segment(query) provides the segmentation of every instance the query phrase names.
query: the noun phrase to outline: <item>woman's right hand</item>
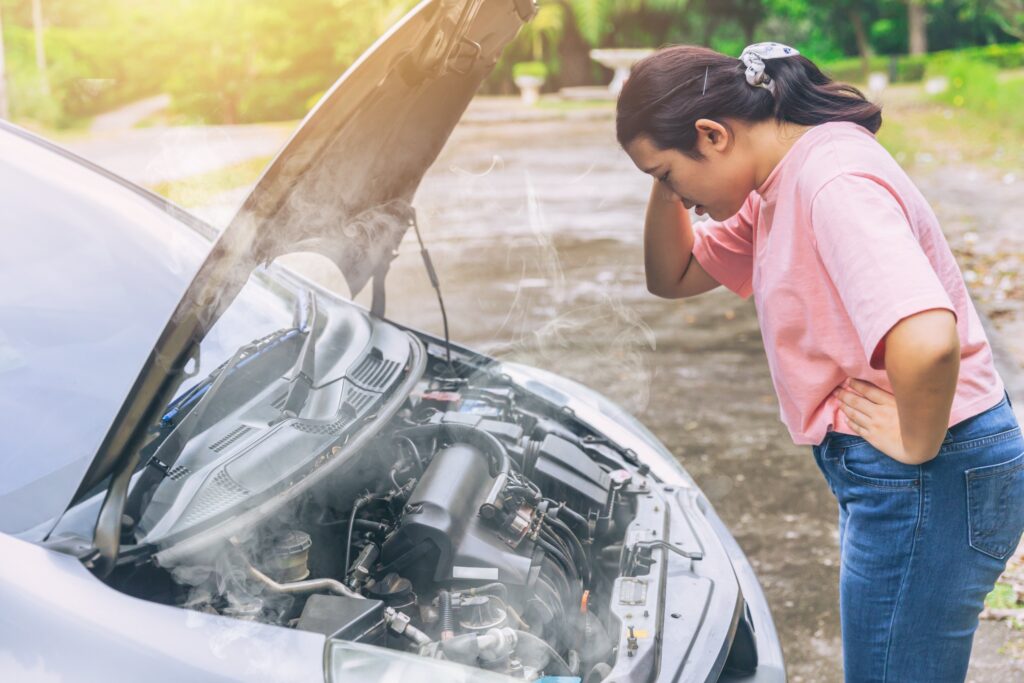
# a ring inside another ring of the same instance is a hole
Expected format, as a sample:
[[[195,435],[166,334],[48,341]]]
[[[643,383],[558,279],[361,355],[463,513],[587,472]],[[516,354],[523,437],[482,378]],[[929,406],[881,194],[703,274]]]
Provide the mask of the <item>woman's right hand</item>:
[[[692,250],[695,240],[689,214],[680,197],[662,182],[656,180],[649,199],[646,216],[644,236],[645,270],[648,291],[660,297],[673,299],[693,296],[716,288],[720,283],[708,274],[692,255]]]

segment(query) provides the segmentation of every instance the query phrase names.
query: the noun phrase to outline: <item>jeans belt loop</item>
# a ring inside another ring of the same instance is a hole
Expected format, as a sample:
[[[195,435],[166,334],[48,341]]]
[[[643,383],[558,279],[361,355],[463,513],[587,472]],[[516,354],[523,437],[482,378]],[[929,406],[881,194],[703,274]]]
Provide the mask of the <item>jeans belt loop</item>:
[[[824,460],[827,455],[835,433],[831,429],[832,425],[830,424],[825,436],[820,445],[820,457]]]

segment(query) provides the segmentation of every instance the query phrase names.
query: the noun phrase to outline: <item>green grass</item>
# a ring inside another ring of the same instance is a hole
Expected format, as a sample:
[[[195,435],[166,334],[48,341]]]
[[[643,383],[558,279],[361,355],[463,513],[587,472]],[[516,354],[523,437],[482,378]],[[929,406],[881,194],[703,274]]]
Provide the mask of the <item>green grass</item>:
[[[1008,584],[999,582],[995,584],[994,589],[985,597],[985,606],[991,609],[1013,609],[1024,608],[1024,604],[1016,599],[1015,590]]]
[[[954,160],[981,164],[1008,172],[1018,172],[1024,162],[1024,128],[1015,112],[1024,107],[1024,91],[1015,79],[1000,84],[997,104],[975,107],[966,102],[964,107],[929,97],[918,84],[890,86],[883,95],[883,124],[877,138],[904,167],[911,168],[925,153],[938,162]]]
[[[249,185],[255,182],[273,157],[257,157],[212,171],[177,180],[154,184],[149,189],[184,207],[194,207],[208,204],[218,195],[226,191]]]
[[[569,100],[547,99],[542,99],[537,102],[535,106],[542,109],[550,109],[562,111],[589,109],[614,109],[616,103],[612,100]]]

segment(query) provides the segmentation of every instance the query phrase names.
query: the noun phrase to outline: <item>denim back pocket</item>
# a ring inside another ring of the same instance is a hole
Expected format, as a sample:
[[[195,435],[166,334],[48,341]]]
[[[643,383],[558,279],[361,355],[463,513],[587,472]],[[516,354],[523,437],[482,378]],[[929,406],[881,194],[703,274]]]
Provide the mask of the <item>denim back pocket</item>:
[[[969,537],[970,545],[981,552],[1001,560],[1006,559],[1016,547],[1024,527],[1024,451],[1011,459],[997,464],[971,468],[964,471],[967,491]]]
[[[894,459],[865,441],[842,448],[839,457],[839,468],[843,475],[855,483],[882,488],[914,488],[920,485],[920,466],[904,464]]]

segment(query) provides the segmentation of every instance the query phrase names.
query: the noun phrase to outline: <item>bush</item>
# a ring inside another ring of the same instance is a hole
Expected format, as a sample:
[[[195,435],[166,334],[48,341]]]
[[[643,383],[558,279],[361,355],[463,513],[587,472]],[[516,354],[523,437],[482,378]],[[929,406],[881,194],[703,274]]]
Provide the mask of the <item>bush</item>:
[[[870,59],[870,71],[885,71],[893,82],[917,82],[922,80],[926,74],[945,74],[945,70],[961,60],[967,60],[973,63],[989,65],[996,69],[1010,69],[1024,67],[1024,43],[1006,43],[954,50],[942,50],[924,55],[876,56]],[[863,61],[856,57],[819,63],[823,71],[835,80],[845,82],[860,82],[864,80]],[[895,59],[895,68],[889,61]]]
[[[973,109],[984,109],[986,101],[991,100],[991,95],[997,88],[997,68],[991,64],[961,55],[941,60],[936,60],[929,64],[928,77],[942,76],[948,79],[948,88],[943,92],[938,94],[936,98],[958,107],[968,106]]]
[[[530,76],[542,79],[546,79],[548,74],[547,66],[543,62],[537,61],[527,61],[514,64],[512,71],[513,79],[517,79],[522,76]]]
[[[1024,104],[1024,78],[1000,79],[997,67],[992,63],[979,58],[973,58],[962,55],[948,56],[944,59],[929,63],[927,77],[942,76],[949,80],[947,90],[936,95],[936,100],[950,104],[955,108],[969,110],[984,117],[985,125],[995,128],[1004,127],[1024,131],[1024,122],[1019,113]]]
[[[910,55],[902,57],[896,59],[896,76],[894,80],[897,82],[916,82],[922,80],[924,76],[928,62],[928,55]]]
[[[884,54],[894,54],[906,50],[906,26],[904,22],[885,18],[881,18],[872,23],[869,30],[871,44],[878,50]]]
[[[819,63],[819,68],[834,80],[842,82],[863,82],[866,78],[863,66],[863,60],[858,57],[854,57]],[[869,71],[887,71],[888,58],[883,56],[874,56],[869,61]]]

